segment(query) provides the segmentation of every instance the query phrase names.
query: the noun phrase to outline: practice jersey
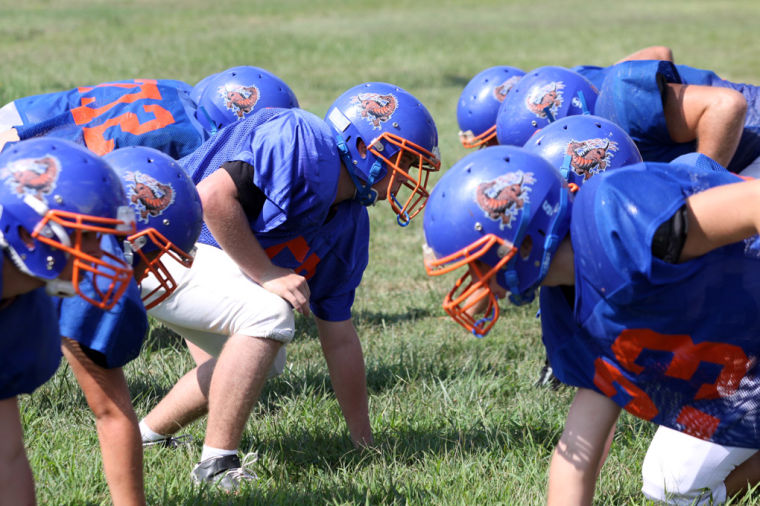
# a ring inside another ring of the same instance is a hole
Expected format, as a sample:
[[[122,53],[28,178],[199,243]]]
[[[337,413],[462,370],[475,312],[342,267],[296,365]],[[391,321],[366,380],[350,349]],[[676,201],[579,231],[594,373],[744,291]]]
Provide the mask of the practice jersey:
[[[113,308],[107,311],[98,308],[78,296],[58,299],[60,334],[78,342],[83,346],[101,354],[105,366],[109,368],[121,367],[138,356],[148,327],[147,315],[142,302],[139,289],[135,281],[131,280],[125,292]],[[123,259],[118,239],[110,235],[105,235],[101,241],[102,250]],[[80,290],[91,297],[95,296],[92,276],[88,273],[80,282]],[[101,291],[108,288],[104,286]]]
[[[737,177],[726,172],[706,171],[690,166],[647,163],[623,168],[593,177],[580,189],[574,203],[570,234],[575,255],[575,296],[573,317],[577,330],[568,334],[544,334],[544,341],[554,372],[562,382],[600,392],[636,416],[723,445],[760,448],[760,380],[758,368],[760,321],[756,318],[760,307],[760,260],[747,241],[725,246],[698,258],[674,265],[653,257],[651,251],[653,232],[682,206],[688,196],[712,187],[739,181]],[[554,318],[550,300],[542,308],[542,318]],[[555,328],[563,328],[561,308]]]
[[[595,108],[594,113],[615,122],[625,129],[636,143],[645,161],[669,162],[676,157],[696,150],[696,142],[677,143],[671,140],[667,130],[662,99],[664,87],[667,83],[677,83],[730,88],[741,92],[747,102],[744,130],[735,154],[727,168],[732,172],[739,172],[760,156],[760,87],[726,81],[713,72],[664,61],[644,60],[619,63],[606,69]],[[586,74],[593,74],[590,67]]]
[[[209,136],[195,118],[196,105],[189,97],[192,87],[183,82],[174,80],[134,79],[75,88],[67,91],[44,94],[17,99],[13,103],[23,124],[15,127],[21,140],[42,136],[60,137],[84,145],[97,154],[102,155],[118,148],[135,145],[155,148],[175,158],[179,158],[192,152]]]
[[[340,167],[340,161],[334,137],[328,126],[313,114],[299,109],[266,109],[220,131],[191,155],[181,160],[181,164],[197,184],[228,161],[241,161],[254,166],[253,184],[265,194],[266,200],[260,214],[249,226],[274,264],[284,268],[290,268],[308,279],[311,309],[318,318],[330,321],[342,321],[350,318],[354,295],[368,261],[369,221],[366,209],[355,200],[346,201],[334,206]],[[220,247],[204,222],[198,242]]]
[[[0,309],[0,399],[5,399],[33,391],[52,377],[59,365],[61,356],[60,340],[55,309],[52,299],[45,293],[45,288],[40,288],[33,291],[17,296],[5,306]],[[0,291],[2,287],[2,264],[5,260],[5,255],[0,251]]]

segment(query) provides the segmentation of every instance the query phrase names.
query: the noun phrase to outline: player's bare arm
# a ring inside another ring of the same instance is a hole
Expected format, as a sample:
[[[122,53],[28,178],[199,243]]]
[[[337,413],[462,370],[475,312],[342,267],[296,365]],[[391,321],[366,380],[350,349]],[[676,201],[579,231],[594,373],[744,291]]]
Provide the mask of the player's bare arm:
[[[710,157],[722,165],[727,167],[735,153],[741,137],[747,108],[747,101],[740,92],[729,88],[669,83],[666,87],[663,105],[668,132],[673,142],[682,143],[696,141],[697,151]]]
[[[620,408],[611,399],[591,390],[580,387],[569,410],[564,430],[551,461],[549,474],[548,505],[588,505],[592,503],[596,479],[605,450],[605,443],[620,413]]]
[[[688,230],[686,240],[680,258],[680,262],[695,258],[724,245],[736,242],[760,233],[760,180],[751,180],[712,188],[687,198],[687,221]]]
[[[217,170],[197,185],[203,207],[205,221],[209,229],[224,251],[239,265],[243,272],[266,289],[282,297],[298,311],[305,315],[309,314],[309,303],[310,291],[305,278],[288,269],[277,266],[272,263],[251,230],[243,209],[237,198],[237,190],[231,176],[225,170]]]
[[[649,46],[628,55],[615,63],[620,63],[625,61],[640,60],[653,60],[674,61],[672,51],[668,46]]]
[[[368,396],[366,382],[365,368],[361,344],[352,321],[331,322],[315,318],[317,323],[321,345],[328,367],[333,387],[347,423],[352,440],[355,446],[364,446],[371,445],[373,441],[368,412]]]

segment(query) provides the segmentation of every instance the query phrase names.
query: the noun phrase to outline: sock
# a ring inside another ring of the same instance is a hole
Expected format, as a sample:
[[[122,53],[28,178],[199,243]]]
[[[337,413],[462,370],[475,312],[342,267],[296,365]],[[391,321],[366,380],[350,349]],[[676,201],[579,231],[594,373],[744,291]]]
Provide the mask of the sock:
[[[200,461],[202,462],[210,458],[214,457],[232,455],[237,455],[237,449],[231,450],[214,448],[204,444]]]
[[[159,434],[150,429],[147,425],[143,419],[139,423],[139,428],[141,436],[143,442],[152,442],[161,440],[167,438],[167,436]]]

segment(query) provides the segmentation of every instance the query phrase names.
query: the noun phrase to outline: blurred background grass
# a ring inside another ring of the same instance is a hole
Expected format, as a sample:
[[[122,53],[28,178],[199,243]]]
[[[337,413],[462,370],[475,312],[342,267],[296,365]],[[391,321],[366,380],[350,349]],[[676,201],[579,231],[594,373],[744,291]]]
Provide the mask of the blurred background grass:
[[[609,64],[642,47],[656,44],[671,46],[677,62],[710,69],[731,80],[760,83],[756,36],[760,3],[752,1],[661,1],[613,2],[568,0],[463,2],[450,0],[386,1],[281,0],[277,1],[121,0],[0,0],[0,104],[24,96],[126,78],[173,78],[193,84],[205,76],[234,65],[257,65],[278,74],[295,90],[302,107],[322,116],[334,98],[360,81],[379,80],[402,85],[428,106],[438,125],[444,170],[466,153],[457,141],[456,102],[463,87],[479,70],[503,63],[527,70],[544,65]],[[205,424],[202,420],[189,428],[198,441],[189,450],[149,450],[145,460],[147,494],[151,504],[267,503],[286,504],[542,504],[549,456],[559,436],[572,392],[532,388],[544,357],[535,307],[506,308],[497,328],[486,339],[474,340],[443,315],[439,301],[454,279],[428,279],[421,265],[422,219],[400,230],[385,203],[370,211],[372,227],[370,262],[353,311],[365,351],[376,449],[360,452],[353,450],[331,389],[313,324],[301,318],[285,374],[269,382],[245,432],[241,449],[260,452],[254,468],[262,479],[256,488],[236,497],[190,486],[189,472],[198,457]],[[68,367],[62,365],[54,379],[22,402],[26,441],[42,504],[108,504],[92,417]],[[139,358],[125,368],[138,415],[143,416],[192,363],[181,342],[155,325]],[[640,466],[654,427],[624,415],[596,491],[598,504],[645,504],[640,492]],[[754,504],[751,496],[735,502]]]

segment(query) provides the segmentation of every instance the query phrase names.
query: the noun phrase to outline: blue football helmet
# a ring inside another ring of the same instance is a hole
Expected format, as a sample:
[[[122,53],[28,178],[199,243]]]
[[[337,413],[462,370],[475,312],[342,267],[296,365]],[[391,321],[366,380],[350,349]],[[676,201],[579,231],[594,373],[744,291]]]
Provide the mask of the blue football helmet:
[[[491,145],[496,143],[496,119],[499,108],[512,86],[526,73],[518,68],[507,66],[495,66],[479,72],[465,87],[460,96],[457,108],[457,119],[460,130],[459,135],[460,141],[466,149]]]
[[[524,147],[529,151],[537,154],[548,160],[563,176],[573,188],[578,188],[594,174],[640,162],[642,158],[635,143],[625,131],[613,122],[597,116],[589,115],[575,115],[562,118],[548,125],[531,137]]]
[[[567,116],[583,114],[590,114],[594,107],[599,92],[591,82],[579,74],[565,68],[553,66],[539,67],[528,73],[514,85],[497,112],[496,129],[499,144],[523,146],[534,133],[554,121]]]
[[[189,94],[189,98],[196,104],[200,103],[200,99],[206,88],[209,82],[219,74],[215,73],[205,77],[194,86]]]
[[[199,82],[190,94],[191,98],[198,96],[196,118],[207,131],[212,134],[224,127],[234,123],[261,109],[269,107],[291,108],[299,106],[296,96],[289,86],[281,79],[269,71],[257,67],[241,66],[231,68],[208,77]]]
[[[203,219],[200,197],[193,182],[176,161],[164,153],[149,147],[132,146],[118,149],[103,156],[119,176],[128,200],[136,213],[137,225],[136,233],[128,237],[125,243],[125,251],[129,253],[135,268],[142,260],[143,270],[136,272],[138,283],[151,273],[158,282],[158,287],[142,297],[146,309],[151,309],[169,296],[178,286],[161,259],[165,254],[188,269],[192,266],[194,256],[195,243],[200,233]]]
[[[491,278],[510,293],[509,298],[512,303],[520,305],[531,301],[548,271],[552,256],[569,231],[571,200],[566,181],[546,160],[521,148],[510,146],[493,146],[471,153],[463,158],[444,174],[432,191],[423,221],[426,242],[425,267],[429,275],[441,275],[463,267],[468,268],[444,299],[443,307],[452,318],[478,337],[487,334],[500,315],[497,297],[490,288]],[[484,315],[478,317],[484,306]]]
[[[408,92],[389,83],[370,82],[353,87],[341,95],[328,109],[325,120],[335,133],[341,158],[357,188],[357,199],[365,206],[373,204],[379,196],[371,187],[384,178],[390,169],[391,173],[386,197],[397,216],[398,225],[406,226],[424,207],[428,197],[427,184],[430,172],[440,170],[437,129],[432,117],[424,105]]]
[[[132,268],[121,260],[102,251],[85,247],[86,234],[108,234],[123,236],[135,233],[135,214],[128,205],[117,175],[102,159],[88,150],[71,142],[55,138],[36,138],[19,142],[5,149],[0,156],[0,248],[21,272],[45,282],[49,293],[58,296],[70,296],[78,294],[97,307],[108,309],[113,307],[125,291],[132,276]],[[78,285],[87,272],[103,280],[93,297],[87,296]],[[71,280],[65,270],[71,260]],[[56,279],[63,274],[65,279]]]

